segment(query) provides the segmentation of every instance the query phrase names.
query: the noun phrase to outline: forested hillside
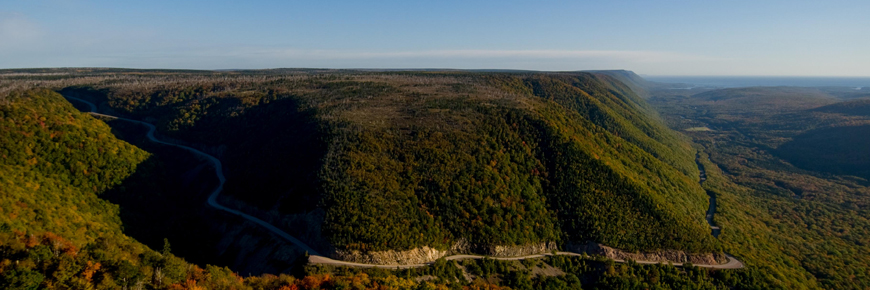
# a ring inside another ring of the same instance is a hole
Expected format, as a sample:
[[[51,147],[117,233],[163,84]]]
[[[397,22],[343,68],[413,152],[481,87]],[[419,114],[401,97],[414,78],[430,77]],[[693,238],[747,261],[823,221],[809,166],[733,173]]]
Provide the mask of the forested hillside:
[[[130,211],[104,199],[108,194],[112,200],[137,199],[149,206],[160,206],[179,211],[179,205],[156,204],[167,199],[161,196],[161,179],[142,180],[138,179],[167,177],[149,167],[157,166],[157,171],[167,170],[161,162],[150,159],[153,155],[116,138],[115,133],[106,124],[78,111],[57,93],[42,88],[0,94],[0,198],[0,289],[309,289],[343,289],[351,285],[360,289],[377,289],[382,286],[407,288],[420,286],[424,289],[446,289],[444,283],[420,283],[390,274],[370,277],[364,274],[353,276],[306,275],[303,271],[298,278],[284,274],[242,277],[226,268],[209,265],[200,267],[175,256],[169,243],[164,240],[162,247],[155,251],[124,234],[127,227],[135,227],[152,235],[169,234],[174,231],[157,219],[148,228],[129,222]],[[187,242],[205,244],[205,237],[190,233],[198,233],[200,229],[188,229]],[[124,184],[145,187],[140,189],[123,189]],[[180,217],[181,213],[165,212],[167,216]],[[190,225],[190,221],[174,221],[179,224]],[[150,208],[159,213],[163,208]],[[142,137],[132,135],[126,137],[137,139]],[[167,172],[177,173],[176,167]]]
[[[628,88],[609,76],[584,73],[556,74],[438,73],[336,73],[312,74],[298,72],[286,77],[261,77],[154,79],[136,86],[128,83],[96,84],[64,91],[91,98],[112,110],[140,118],[154,118],[166,135],[219,149],[228,167],[227,192],[250,204],[287,213],[324,208],[323,234],[337,249],[366,251],[403,250],[424,246],[445,250],[460,240],[470,242],[473,252],[497,245],[522,245],[551,242],[598,242],[626,250],[680,249],[695,252],[718,251],[702,220],[707,198],[694,180],[697,174],[691,147],[658,121],[656,114]]]
[[[864,241],[864,232],[840,216],[845,210],[806,201],[784,209],[787,199],[768,200],[743,187],[751,174],[739,175],[737,186],[724,178],[745,169],[723,157],[731,153],[690,132],[702,144],[725,150],[710,155],[729,172],[723,173],[702,157],[709,179],[705,186],[720,197],[716,222],[724,228],[719,240],[713,239],[704,220],[708,197],[698,185],[693,149],[680,135],[664,127],[655,111],[612,75],[588,73],[365,72],[296,70],[226,72],[94,70],[47,70],[48,78],[30,70],[0,79],[0,93],[13,92],[1,100],[5,123],[2,147],[10,159],[4,159],[4,201],[4,220],[0,236],[0,285],[82,288],[148,287],[158,289],[330,289],[391,287],[425,289],[496,289],[495,284],[520,289],[611,288],[615,287],[674,288],[698,284],[719,288],[849,286],[863,281],[857,266],[865,249],[842,245]],[[440,261],[430,267],[405,272],[309,268],[294,275],[241,277],[222,267],[190,265],[171,254],[169,244],[158,253],[121,233],[127,233],[158,249],[163,236],[176,241],[188,231],[197,238],[172,243],[185,253],[201,257],[209,231],[195,227],[213,218],[194,211],[201,190],[187,192],[181,189],[212,186],[207,177],[194,186],[172,181],[172,191],[150,181],[190,173],[167,165],[186,163],[180,154],[176,163],[166,163],[114,137],[119,136],[155,153],[130,124],[113,124],[113,132],[100,121],[79,113],[52,91],[24,89],[40,86],[91,100],[103,111],[157,123],[160,137],[194,146],[221,158],[228,178],[221,202],[261,217],[308,241],[322,241],[325,249],[371,252],[429,247],[474,253],[499,254],[497,245],[519,247],[555,241],[558,246],[591,241],[627,250],[681,249],[690,252],[730,252],[746,263],[747,269],[711,271],[690,267],[620,265],[587,258],[552,258],[511,263],[491,261]],[[801,260],[797,253],[809,251],[799,239],[823,241],[820,225],[809,224],[820,210],[828,227],[844,230],[820,246],[826,251]],[[790,179],[776,185],[793,190],[804,189],[808,198],[866,206],[858,194],[822,196]],[[705,106],[717,124],[753,124],[733,115],[745,101],[732,101],[729,106]],[[703,125],[694,114],[675,115],[667,109],[665,117],[688,127]],[[34,185],[60,187],[25,205]],[[840,113],[816,112],[820,118],[837,124]],[[780,120],[796,119],[788,113],[813,107],[798,104]],[[782,216],[796,216],[794,223],[782,224]],[[770,105],[786,103],[762,97],[761,102]],[[684,113],[691,104],[672,102]],[[856,226],[867,220],[849,214]],[[28,165],[34,158],[52,163]],[[843,273],[824,269],[825,262]],[[787,142],[777,136],[771,144]],[[92,221],[84,230],[80,221]]]
[[[102,122],[80,113],[56,93],[46,90],[16,92],[6,97],[2,109],[3,130],[0,130],[0,154],[3,158],[1,171],[3,197],[0,217],[7,226],[18,229],[30,229],[38,232],[49,231],[59,234],[76,243],[93,242],[98,236],[109,233],[113,234],[122,226],[117,217],[117,208],[98,198],[96,194],[118,184],[135,171],[136,165],[144,161],[148,156],[146,152],[114,138],[108,127]]]
[[[860,116],[870,116],[870,99],[866,98],[861,98],[835,103],[827,106],[819,107],[812,110],[815,112],[820,112],[838,114]]]
[[[184,284],[190,271],[212,274],[215,280],[234,278],[227,268],[211,267],[204,271],[172,255],[167,244],[161,254],[124,235],[118,206],[100,198],[102,193],[121,184],[149,157],[148,153],[116,138],[106,124],[76,110],[57,93],[45,89],[39,90],[16,91],[0,97],[0,193],[0,289],[111,289],[141,287],[145,285],[167,287],[175,283]]]
[[[812,130],[797,136],[777,149],[776,153],[784,159],[798,167],[817,171],[843,175],[851,175],[870,178],[870,151],[865,149],[870,147],[870,124],[850,126],[844,126]]]

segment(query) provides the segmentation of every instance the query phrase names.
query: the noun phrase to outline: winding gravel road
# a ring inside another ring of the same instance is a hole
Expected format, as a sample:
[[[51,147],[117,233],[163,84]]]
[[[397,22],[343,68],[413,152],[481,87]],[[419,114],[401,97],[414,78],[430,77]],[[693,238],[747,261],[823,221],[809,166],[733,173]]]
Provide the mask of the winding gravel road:
[[[309,263],[314,264],[371,268],[403,269],[429,266],[433,263],[402,265],[384,265],[357,263],[335,260],[322,256],[306,244],[273,225],[258,218],[233,209],[228,208],[218,203],[217,198],[223,188],[226,179],[222,170],[222,164],[217,158],[196,149],[187,146],[165,142],[160,140],[155,137],[156,126],[146,122],[120,117],[98,113],[96,105],[86,100],[69,96],[64,96],[65,98],[83,103],[89,106],[90,110],[88,113],[98,116],[126,121],[146,126],[148,130],[146,137],[153,142],[185,149],[205,159],[211,163],[219,180],[219,184],[209,196],[207,202],[209,206],[238,216],[262,226],[271,232],[292,243],[309,254]],[[488,258],[498,260],[520,260],[550,256],[554,253],[539,254],[515,257],[489,257],[477,255],[455,255],[443,257],[447,260],[478,259]],[[734,257],[726,254],[729,262],[725,264],[715,265],[694,265],[700,267],[718,269],[736,269],[745,267],[742,263]],[[556,252],[555,255],[575,256],[582,256],[581,254],[570,252]],[[658,264],[662,262],[646,261],[634,261],[639,264]],[[624,263],[624,260],[614,259],[615,262]],[[682,266],[682,263],[673,263],[674,266]],[[711,210],[715,212],[715,205],[711,205]],[[708,217],[712,223],[712,213]]]
[[[165,142],[160,140],[155,137],[155,133],[156,127],[149,123],[131,119],[109,115],[97,113],[97,107],[93,103],[76,97],[64,96],[65,98],[81,102],[87,104],[90,108],[90,114],[103,117],[126,121],[143,125],[147,127],[148,131],[146,136],[150,141],[161,144],[173,146],[185,149],[203,158],[212,163],[219,181],[218,185],[209,196],[207,202],[209,206],[238,216],[262,226],[277,235],[292,243],[312,255],[319,255],[317,252],[306,244],[278,228],[258,218],[233,209],[228,208],[218,203],[217,198],[222,190],[226,180],[222,170],[222,164],[217,158],[196,149],[187,146]]]

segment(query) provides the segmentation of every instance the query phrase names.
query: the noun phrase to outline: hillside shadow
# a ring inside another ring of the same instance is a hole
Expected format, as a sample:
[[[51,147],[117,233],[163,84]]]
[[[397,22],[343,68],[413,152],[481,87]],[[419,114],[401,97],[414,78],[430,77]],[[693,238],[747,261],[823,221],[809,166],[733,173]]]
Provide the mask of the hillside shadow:
[[[870,116],[870,95],[868,97],[846,101],[833,104],[813,109],[810,111],[817,112],[839,114],[849,116],[862,116],[866,117]]]
[[[793,165],[803,169],[841,175],[852,175],[870,179],[870,150],[866,150],[870,147],[870,125],[859,125],[817,129],[809,131],[795,137],[790,141],[782,145],[774,151],[779,156]]]
[[[170,242],[173,253],[195,263],[227,266],[240,273],[277,273],[289,271],[304,252],[260,227],[235,216],[207,206],[205,200],[218,183],[211,164],[202,162],[192,153],[176,147],[157,144],[146,139],[147,128],[125,121],[105,119],[117,138],[131,143],[151,153],[150,158],[137,166],[137,170],[120,185],[107,191],[101,197],[120,206],[120,217],[124,225],[124,233],[155,249],[162,249],[165,238]],[[319,237],[317,206],[320,194],[315,190],[320,157],[326,153],[312,112],[302,112],[296,99],[288,98],[262,100],[257,105],[247,108],[239,98],[211,98],[205,100],[206,111],[195,117],[195,126],[174,126],[178,131],[156,133],[159,139],[193,147],[221,159],[228,182],[220,196],[225,198],[231,195],[258,208],[245,208],[245,212],[269,221],[269,210],[276,209],[290,214],[292,229],[302,229],[301,234]],[[167,105],[144,112],[145,120],[162,128],[171,127],[177,108]],[[106,97],[105,92],[86,88],[65,88],[66,93],[98,103],[102,112],[111,109],[99,105]],[[229,200],[228,208],[242,209],[241,205]],[[74,100],[77,109],[91,110]]]
[[[106,191],[100,197],[120,206],[120,218],[124,226],[124,233],[153,249],[163,249],[164,239],[169,241],[173,254],[200,265],[210,264],[229,267],[239,273],[252,274],[288,272],[296,259],[302,256],[302,251],[256,226],[249,225],[239,218],[222,212],[208,206],[205,201],[219,183],[210,163],[201,160],[185,149],[153,143],[145,138],[146,127],[119,120],[107,120],[115,136],[151,153],[150,157],[138,165],[134,174],[125,179],[122,184]]]
[[[144,137],[147,130],[144,126],[117,120],[107,121],[117,138],[128,142],[151,153],[150,157],[138,165],[135,172],[120,185],[106,191],[101,197],[119,206],[125,234],[147,245],[153,249],[162,249],[165,238],[170,242],[173,253],[195,263],[223,264],[215,258],[214,247],[220,236],[209,230],[212,222],[205,219],[202,213],[208,195],[219,182],[210,167],[185,150],[151,143]]]
[[[207,113],[197,120],[197,125],[172,134],[196,142],[207,142],[212,146],[220,146],[225,148],[219,157],[224,163],[225,173],[227,177],[224,193],[248,204],[263,210],[276,210],[286,214],[305,213],[316,209],[320,198],[318,173],[327,149],[324,136],[314,111],[302,109],[299,101],[293,97],[282,98],[264,101],[257,105],[242,109],[237,99],[221,98]]]
[[[275,210],[285,214],[307,213],[316,209],[320,199],[317,173],[327,149],[323,132],[313,110],[303,109],[298,97],[286,95],[260,98],[256,104],[243,103],[244,98],[220,97],[200,99],[196,106],[203,109],[185,111],[184,116],[179,116],[178,109],[185,106],[181,103],[175,104],[154,105],[137,113],[160,128],[172,127],[174,131],[162,132],[174,142],[194,147],[221,159],[227,179],[224,194],[266,211]],[[101,103],[108,98],[106,90],[99,90],[84,86],[66,87],[59,92],[96,102],[102,112],[112,110]],[[160,99],[159,93],[155,93],[150,97]],[[76,102],[72,103],[78,106],[83,105]]]

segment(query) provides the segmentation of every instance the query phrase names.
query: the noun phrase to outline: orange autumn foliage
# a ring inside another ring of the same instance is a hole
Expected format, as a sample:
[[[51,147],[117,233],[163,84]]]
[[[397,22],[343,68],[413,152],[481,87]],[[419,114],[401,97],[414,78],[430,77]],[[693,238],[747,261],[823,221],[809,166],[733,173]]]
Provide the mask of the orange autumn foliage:
[[[330,274],[317,274],[319,275],[306,276],[301,282],[303,289],[318,289],[324,284],[330,281]]]
[[[87,261],[87,265],[84,271],[83,272],[83,276],[85,280],[89,283],[91,283],[93,275],[101,268],[101,264],[97,262]]]

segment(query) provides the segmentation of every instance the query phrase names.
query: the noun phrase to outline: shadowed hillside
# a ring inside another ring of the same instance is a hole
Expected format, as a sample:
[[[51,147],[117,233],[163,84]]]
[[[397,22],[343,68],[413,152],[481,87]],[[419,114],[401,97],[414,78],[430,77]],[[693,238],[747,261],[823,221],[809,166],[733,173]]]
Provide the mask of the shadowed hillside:
[[[859,125],[817,129],[797,136],[790,141],[777,148],[777,153],[787,161],[799,167],[806,169],[845,175],[852,175],[870,178],[870,149],[870,125]]]
[[[813,109],[814,112],[819,112],[858,116],[870,116],[870,99],[857,99],[855,100],[845,101]]]
[[[115,138],[106,124],[78,111],[55,92],[42,89],[16,92],[3,96],[0,105],[0,157],[0,242],[0,287],[7,289],[80,289],[132,287],[159,272],[160,280],[150,285],[162,286],[184,281],[188,270],[198,269],[171,254],[167,243],[162,254],[154,251],[123,234],[123,226],[119,206],[100,199],[105,192],[117,186],[140,169],[151,154]],[[214,267],[212,271],[215,275],[229,275],[228,270]]]

